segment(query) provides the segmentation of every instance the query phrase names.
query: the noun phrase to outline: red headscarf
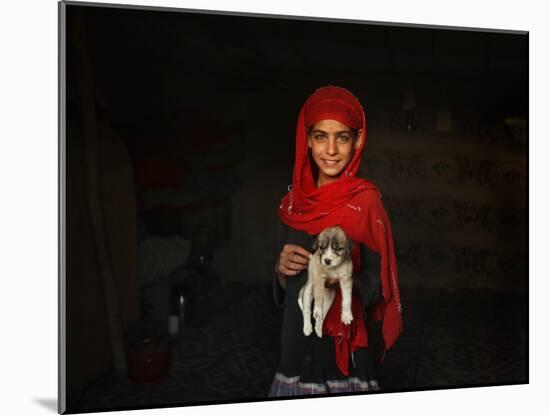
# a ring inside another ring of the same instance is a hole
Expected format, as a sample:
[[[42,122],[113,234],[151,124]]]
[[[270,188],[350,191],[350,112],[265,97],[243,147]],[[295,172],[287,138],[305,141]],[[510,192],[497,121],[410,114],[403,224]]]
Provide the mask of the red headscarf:
[[[382,297],[374,310],[374,319],[383,320],[382,329],[386,350],[391,347],[402,331],[401,306],[397,275],[397,269],[391,225],[381,201],[381,196],[376,186],[367,180],[356,177],[359,168],[366,139],[366,122],[364,110],[356,97],[344,87],[326,86],[315,91],[306,101],[299,114],[296,135],[296,148],[292,187],[282,199],[279,209],[279,215],[282,222],[293,228],[312,235],[317,234],[327,227],[339,225],[351,239],[379,253],[381,258],[381,268],[380,273],[382,292]],[[337,181],[318,187],[314,181],[312,163],[307,142],[307,127],[326,119],[336,120],[354,129],[362,129],[362,141],[359,147]],[[324,330],[333,327],[328,334],[341,336],[334,344],[341,344],[342,337],[348,341],[347,350],[366,345],[364,340],[356,342],[349,337],[358,331],[354,325],[363,319],[357,315],[352,303],[354,319],[351,327],[339,322],[341,305],[337,296],[325,319]],[[353,269],[357,270],[359,258],[355,250]],[[340,356],[347,362],[347,356]]]

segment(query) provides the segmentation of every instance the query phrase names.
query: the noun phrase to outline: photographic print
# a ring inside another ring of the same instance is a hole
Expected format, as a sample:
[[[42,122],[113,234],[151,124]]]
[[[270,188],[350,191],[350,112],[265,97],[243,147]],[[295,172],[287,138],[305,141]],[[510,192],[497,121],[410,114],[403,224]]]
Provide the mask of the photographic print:
[[[528,383],[528,32],[485,28],[463,28],[392,23],[63,1],[59,3],[60,147],[60,347],[59,412],[74,413],[399,392]]]

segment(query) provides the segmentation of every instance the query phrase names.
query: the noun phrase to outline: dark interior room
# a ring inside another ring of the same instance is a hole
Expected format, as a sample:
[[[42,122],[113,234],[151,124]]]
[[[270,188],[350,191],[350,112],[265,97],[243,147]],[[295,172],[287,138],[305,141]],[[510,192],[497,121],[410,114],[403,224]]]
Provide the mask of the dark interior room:
[[[305,98],[322,85],[340,85],[354,92],[365,108],[367,124],[366,143],[360,175],[377,184],[393,228],[403,307],[403,333],[379,365],[381,392],[526,383],[528,379],[528,37],[527,33],[265,16],[68,4],[66,8],[66,50],[65,141],[61,146],[65,158],[66,408],[73,412],[265,400],[279,360],[281,312],[273,303],[274,266],[279,252],[277,209],[293,178],[296,120]]]

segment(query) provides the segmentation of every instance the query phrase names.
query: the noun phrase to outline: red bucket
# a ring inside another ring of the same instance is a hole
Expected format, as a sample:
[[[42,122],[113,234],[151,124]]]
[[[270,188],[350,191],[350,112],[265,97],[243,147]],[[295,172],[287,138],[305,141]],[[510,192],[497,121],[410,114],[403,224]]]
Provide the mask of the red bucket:
[[[129,345],[127,353],[128,374],[131,379],[137,382],[144,383],[157,382],[163,379],[169,371],[171,360],[171,348],[167,340],[165,340],[160,336],[146,337]]]

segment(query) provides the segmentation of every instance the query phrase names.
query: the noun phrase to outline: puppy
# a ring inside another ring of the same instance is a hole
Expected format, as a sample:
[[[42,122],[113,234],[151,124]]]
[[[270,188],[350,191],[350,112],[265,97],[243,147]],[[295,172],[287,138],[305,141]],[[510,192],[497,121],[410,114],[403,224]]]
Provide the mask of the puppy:
[[[311,306],[313,300],[313,316],[315,320],[315,331],[318,337],[322,338],[322,326],[327,313],[334,299],[335,293],[334,289],[325,287],[326,280],[338,280],[342,295],[342,306],[341,321],[348,326],[353,320],[351,308],[351,299],[353,284],[352,274],[353,268],[351,253],[353,243],[339,226],[326,228],[319,234],[313,247],[314,253],[308,264],[308,280],[299,293],[298,302],[303,314],[304,321],[303,332],[307,337],[312,333],[311,312]]]

